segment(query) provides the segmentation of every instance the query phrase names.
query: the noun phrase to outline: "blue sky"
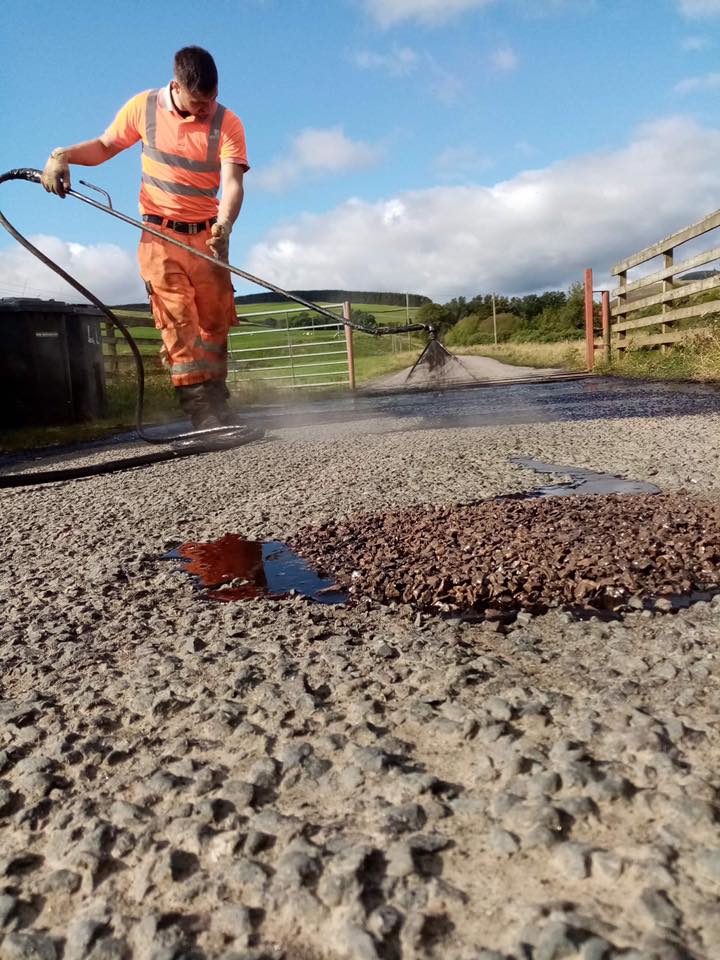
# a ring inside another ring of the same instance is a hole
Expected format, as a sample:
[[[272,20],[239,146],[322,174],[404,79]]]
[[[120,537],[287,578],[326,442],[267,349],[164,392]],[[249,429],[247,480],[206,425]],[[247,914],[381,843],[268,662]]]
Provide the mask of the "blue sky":
[[[231,261],[285,287],[343,286],[358,289],[410,290],[440,299],[491,291],[514,293],[566,286],[591,265],[603,277],[613,262],[720,206],[720,0],[262,0],[93,4],[79,0],[68,6],[5,0],[0,45],[0,82],[6,131],[0,146],[0,169],[43,165],[50,149],[99,135],[131,94],[168,81],[175,49],[194,42],[212,51],[220,72],[220,99],[245,122],[252,171],[246,176],[246,203],[233,236]],[[143,298],[135,264],[136,231],[71,199],[61,201],[29,183],[4,184],[0,210],[97,293],[113,302]],[[0,297],[23,293],[73,299],[66,287],[3,235],[0,239]],[[137,146],[99,168],[73,168],[75,187],[81,177],[110,190],[116,207],[136,216],[140,150]],[[237,281],[238,293],[252,289]]]

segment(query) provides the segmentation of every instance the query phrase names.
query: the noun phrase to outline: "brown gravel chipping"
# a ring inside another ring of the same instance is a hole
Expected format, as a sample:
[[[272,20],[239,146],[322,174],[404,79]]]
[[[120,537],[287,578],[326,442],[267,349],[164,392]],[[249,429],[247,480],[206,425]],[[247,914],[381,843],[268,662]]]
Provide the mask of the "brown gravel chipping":
[[[656,495],[559,496],[544,498],[509,498],[452,506],[424,506],[357,515],[299,531],[290,546],[323,573],[331,575],[355,597],[371,597],[382,602],[408,603],[422,611],[482,612],[543,611],[557,606],[581,610],[617,610],[639,601],[716,590],[720,581],[720,501],[662,494]]]

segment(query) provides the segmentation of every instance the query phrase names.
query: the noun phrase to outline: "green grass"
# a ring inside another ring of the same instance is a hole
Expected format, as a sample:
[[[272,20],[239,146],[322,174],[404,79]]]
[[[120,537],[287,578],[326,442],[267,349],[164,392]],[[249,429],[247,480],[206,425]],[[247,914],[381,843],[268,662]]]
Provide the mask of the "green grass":
[[[131,429],[135,422],[136,382],[134,375],[114,379],[107,384],[107,411],[105,417],[85,423],[78,424],[21,428],[0,433],[0,452],[4,453],[28,449],[62,446],[97,439]],[[178,414],[173,388],[167,375],[148,374],[145,381],[145,406],[144,419],[148,424],[165,422],[177,418]]]
[[[555,342],[537,342],[533,341],[515,342],[509,341],[496,345],[478,345],[470,347],[453,347],[453,351],[461,355],[469,355],[484,356],[513,365],[540,368],[554,367],[569,371],[585,370],[585,340],[568,340]]]
[[[688,335],[687,339],[664,351],[647,347],[632,347],[632,338],[628,336],[629,348],[623,351],[614,350],[610,362],[596,362],[596,373],[652,380],[690,381],[708,383],[720,383],[720,323],[710,324],[708,332]]]

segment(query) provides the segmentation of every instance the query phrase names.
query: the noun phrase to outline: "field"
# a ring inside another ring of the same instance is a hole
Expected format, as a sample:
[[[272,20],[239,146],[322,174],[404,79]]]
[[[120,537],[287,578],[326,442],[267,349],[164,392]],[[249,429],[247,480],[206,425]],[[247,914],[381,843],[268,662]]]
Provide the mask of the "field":
[[[257,396],[261,385],[256,381],[267,380],[261,388],[272,391],[284,387],[306,387],[322,382],[327,384],[348,382],[344,348],[344,330],[279,328],[281,324],[297,322],[297,314],[281,312],[298,306],[292,303],[238,305],[240,323],[231,332],[230,346],[234,356],[238,379],[244,382],[239,391]],[[354,331],[354,344],[356,379],[360,385],[376,377],[411,364],[424,345],[425,337],[407,334],[378,337]],[[147,370],[159,369],[160,332],[151,325],[150,311],[116,310],[118,317],[125,322],[144,356]],[[374,316],[378,326],[392,326],[413,322],[418,309],[374,304],[361,304],[355,309]],[[129,348],[122,339],[117,339],[118,370],[123,374],[133,370]],[[319,365],[303,372],[287,359],[290,346],[295,360],[317,353]],[[321,325],[332,321],[317,312],[305,325]],[[320,304],[341,316],[341,306]],[[252,390],[248,389],[247,381],[252,381]]]

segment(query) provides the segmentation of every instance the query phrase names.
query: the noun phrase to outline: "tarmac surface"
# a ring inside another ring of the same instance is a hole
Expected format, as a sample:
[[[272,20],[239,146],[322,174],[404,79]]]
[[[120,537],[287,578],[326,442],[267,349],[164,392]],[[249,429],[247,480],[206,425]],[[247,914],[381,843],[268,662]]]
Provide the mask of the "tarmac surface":
[[[188,574],[160,556],[182,543],[214,540],[228,534],[284,542],[307,527],[372,511],[427,505],[447,506],[531,490],[566,476],[540,476],[513,457],[584,468],[655,485],[664,494],[720,500],[720,393],[712,388],[588,379],[356,398],[259,412],[248,419],[268,430],[265,440],[240,448],[64,484],[0,491],[3,558],[0,575],[0,952],[1,960],[280,960],[409,960],[561,960],[715,960],[720,954],[720,729],[718,725],[720,606],[717,598],[621,612],[611,620],[575,616],[561,607],[538,616],[523,611],[509,624],[424,614],[403,603],[316,604],[302,598],[224,603],[202,601]],[[139,445],[126,437],[118,442],[0,464],[13,472],[135,455]]]

